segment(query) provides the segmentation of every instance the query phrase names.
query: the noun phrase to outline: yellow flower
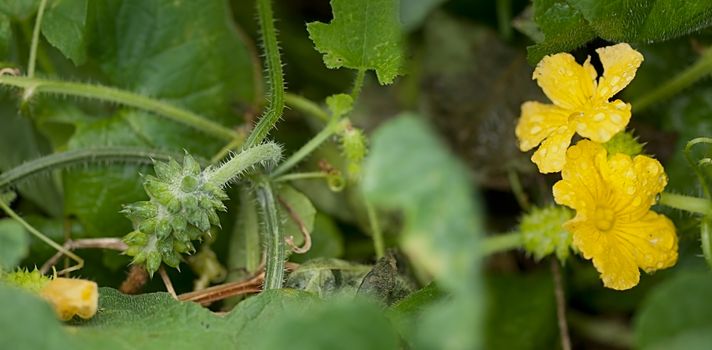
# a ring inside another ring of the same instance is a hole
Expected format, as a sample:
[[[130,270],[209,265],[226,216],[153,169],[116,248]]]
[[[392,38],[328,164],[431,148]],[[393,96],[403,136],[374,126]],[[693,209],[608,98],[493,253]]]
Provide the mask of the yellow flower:
[[[522,106],[521,116],[516,129],[516,134],[520,142],[519,146],[522,151],[527,151],[542,143],[532,157],[532,161],[537,164],[541,173],[559,172],[564,166],[566,151],[575,133],[599,143],[607,142],[612,136],[625,128],[631,116],[631,105],[620,100],[608,101],[617,93],[629,84],[643,60],[643,56],[627,44],[623,43],[612,46],[596,49],[605,72],[596,82],[597,74],[590,62],[590,56],[582,65],[578,65],[571,54],[561,53],[544,57],[536,67],[532,76],[554,104],[546,104],[533,101],[525,102]]]
[[[561,180],[553,186],[555,202],[576,209],[576,216],[564,224],[564,228],[573,233],[573,243],[586,259],[592,259],[606,287],[622,290],[631,288],[639,282],[640,275],[639,268],[649,272],[674,265],[677,259],[677,238],[674,225],[669,219],[650,210],[658,195],[668,183],[662,166],[657,160],[641,155],[632,157],[620,153],[609,156],[601,145],[587,140],[582,140],[567,151]]]
[[[40,293],[41,296],[52,304],[58,317],[62,320],[68,320],[77,315],[82,318],[88,319],[94,316],[97,310],[98,300],[98,291],[96,282],[81,279],[59,278],[54,278],[45,284]]]

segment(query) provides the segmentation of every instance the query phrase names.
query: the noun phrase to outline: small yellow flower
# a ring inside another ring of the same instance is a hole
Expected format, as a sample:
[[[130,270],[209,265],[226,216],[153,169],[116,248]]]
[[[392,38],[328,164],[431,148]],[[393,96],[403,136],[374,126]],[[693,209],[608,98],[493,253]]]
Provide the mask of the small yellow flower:
[[[667,177],[661,164],[655,159],[641,155],[632,157],[620,153],[609,156],[601,145],[587,140],[583,140],[567,150],[565,164],[562,171],[562,179],[554,185],[553,191],[556,202],[576,210],[576,216],[564,224],[564,228],[573,233],[573,243],[586,259],[592,259],[606,287],[619,290],[630,289],[639,282],[640,275],[639,268],[649,272],[674,265],[677,259],[677,249],[678,243],[674,225],[669,219],[650,210],[658,195],[667,184]]]
[[[612,46],[596,49],[605,73],[597,80],[597,74],[590,62],[590,57],[581,65],[577,64],[573,56],[566,53],[561,53],[544,57],[536,67],[532,76],[554,104],[547,104],[531,101],[525,102],[522,106],[521,116],[516,129],[516,134],[520,142],[519,146],[522,151],[527,151],[542,143],[532,157],[532,161],[537,164],[541,173],[559,172],[564,166],[566,151],[575,133],[599,143],[607,142],[612,136],[625,128],[631,116],[631,105],[620,100],[608,101],[617,93],[629,84],[643,60],[643,56],[627,44],[623,43]]]
[[[54,278],[45,284],[40,293],[41,296],[52,304],[58,317],[62,320],[69,320],[76,315],[84,319],[88,319],[94,316],[97,310],[98,300],[98,290],[96,282],[81,279],[59,278]]]

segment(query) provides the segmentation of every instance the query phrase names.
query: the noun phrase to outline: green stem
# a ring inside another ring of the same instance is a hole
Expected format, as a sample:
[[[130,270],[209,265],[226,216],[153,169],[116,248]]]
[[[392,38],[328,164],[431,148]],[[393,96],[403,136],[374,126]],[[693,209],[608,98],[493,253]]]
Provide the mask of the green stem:
[[[257,0],[259,22],[260,26],[266,59],[266,67],[269,77],[270,89],[269,106],[249,136],[243,147],[248,148],[259,144],[266,138],[270,131],[282,115],[284,107],[284,96],[285,92],[282,66],[274,21],[271,4],[271,0]]]
[[[317,134],[286,160],[280,164],[280,165],[270,176],[273,178],[284,174],[296,165],[303,159],[309,155],[325,141],[334,134],[335,134],[338,129],[338,119],[334,118]]]
[[[695,213],[705,215],[712,213],[712,206],[710,200],[702,198],[677,194],[664,192],[660,194],[660,198],[658,204],[685,211],[692,213]]]
[[[32,39],[30,46],[30,52],[28,66],[28,77],[32,78],[34,76],[36,59],[42,20],[47,0],[41,0],[36,18],[33,32]]]
[[[372,205],[369,201],[365,200],[364,202],[368,217],[369,223],[371,229],[372,237],[374,245],[374,249],[376,253],[376,258],[380,259],[385,256],[385,246],[384,242],[383,233],[380,227],[376,211]]]
[[[260,206],[265,231],[264,240],[266,247],[265,276],[264,290],[278,289],[282,288],[286,257],[284,238],[279,225],[276,203],[269,178],[263,176],[259,179],[257,189],[257,199]]]
[[[704,51],[699,59],[692,65],[652,91],[634,101],[632,104],[634,112],[639,112],[645,109],[655,103],[670,97],[693,84],[698,80],[712,73],[712,47]]]
[[[153,160],[159,160],[166,161],[170,159],[172,154],[164,152],[133,148],[128,148],[114,147],[116,148],[86,149],[56,153],[35,159],[0,174],[0,189],[11,185],[29,176],[43,172],[89,162],[126,162],[142,164],[152,164]]]
[[[287,105],[305,114],[314,116],[324,122],[328,122],[330,118],[328,114],[318,105],[312,101],[308,99],[298,95],[287,93],[285,96],[285,101]]]
[[[512,36],[512,29],[511,20],[512,8],[511,0],[496,0],[496,8],[498,25],[498,29],[500,34],[502,38],[506,41],[510,40]]]
[[[130,92],[114,88],[96,85],[24,77],[6,76],[0,76],[0,85],[12,86],[25,89],[23,99],[27,100],[35,93],[43,93],[59,95],[68,95],[82,97],[120,104],[152,112],[219,138],[230,141],[240,137],[237,132],[196,114],[164,102]]]
[[[323,179],[328,177],[328,174],[321,172],[306,172],[304,173],[295,173],[283,175],[276,178],[274,178],[273,182],[284,182],[296,180],[313,179]]]
[[[224,185],[247,170],[253,168],[255,165],[266,162],[276,162],[281,156],[281,147],[275,143],[269,142],[246,149],[236,155],[231,159],[220,166],[209,174],[209,181],[217,184]]]
[[[526,193],[524,190],[516,170],[510,168],[508,171],[508,178],[510,185],[512,191],[515,196],[515,198],[522,209],[529,212],[530,204]]]
[[[514,232],[510,233],[489,236],[485,238],[482,242],[482,246],[481,253],[485,256],[513,249],[516,249],[521,247],[523,243],[522,240],[522,236],[520,232]]]
[[[28,223],[17,214],[0,198],[0,207],[6,214],[19,223],[28,231],[37,238],[49,245],[58,251],[69,257],[77,262],[77,265],[65,269],[60,272],[65,273],[83,268],[84,263],[83,259],[66,249],[43,234]]]
[[[702,251],[705,259],[711,269],[712,267],[712,218],[706,217],[702,219],[700,224],[701,246]]]
[[[351,94],[352,100],[353,98],[354,103],[356,102],[361,92],[364,81],[365,75],[365,70],[361,69],[357,71],[354,82]]]

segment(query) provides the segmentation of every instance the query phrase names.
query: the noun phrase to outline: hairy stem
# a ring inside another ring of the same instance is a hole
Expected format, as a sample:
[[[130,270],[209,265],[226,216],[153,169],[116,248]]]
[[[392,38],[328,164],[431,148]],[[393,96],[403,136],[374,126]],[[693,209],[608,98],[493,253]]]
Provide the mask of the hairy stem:
[[[323,129],[286,160],[280,164],[278,168],[271,174],[272,177],[276,177],[286,173],[311,153],[330,137],[335,134],[338,128],[338,119],[333,118]]]
[[[247,170],[261,163],[268,162],[276,162],[281,156],[281,147],[274,143],[270,142],[246,149],[239,153],[210,173],[210,181],[219,184],[224,185]]]
[[[229,141],[241,137],[237,132],[194,113],[161,101],[127,91],[104,86],[25,77],[5,76],[0,76],[0,85],[12,86],[25,89],[23,99],[28,100],[35,93],[44,93],[58,95],[66,95],[82,97],[120,104],[152,112],[156,114],[173,120],[213,136]]]
[[[264,240],[266,247],[265,276],[264,290],[277,289],[282,288],[284,274],[286,255],[285,244],[283,234],[280,229],[276,202],[269,178],[263,176],[259,178],[257,186],[257,199],[261,209],[262,219],[264,227]]]
[[[352,89],[351,96],[354,102],[355,103],[360,95],[364,81],[365,75],[365,69],[361,69],[357,71],[354,81]]]
[[[664,192],[660,194],[660,198],[658,204],[685,211],[692,213],[695,213],[705,215],[712,213],[712,205],[709,199],[702,198],[671,193]]]
[[[513,249],[516,249],[521,247],[523,243],[522,240],[522,236],[520,232],[513,232],[509,233],[489,236],[485,238],[482,242],[481,252],[485,256]]]
[[[257,0],[258,16],[264,48],[266,60],[266,68],[268,75],[270,85],[269,106],[249,136],[243,147],[248,148],[259,144],[266,138],[270,131],[282,115],[284,107],[284,96],[285,92],[283,75],[279,49],[271,4],[271,0]]]
[[[28,64],[28,75],[30,78],[34,76],[36,60],[38,46],[39,44],[39,38],[41,29],[41,25],[47,0],[41,0],[35,21],[31,44],[30,45],[30,52]]]
[[[111,147],[113,148],[85,149],[56,153],[32,160],[0,174],[0,189],[4,188],[35,174],[62,168],[78,164],[82,164],[88,162],[115,162],[145,164],[152,164],[153,160],[158,160],[167,161],[171,158],[172,154],[164,152],[144,149],[119,147]]]
[[[712,74],[712,47],[703,52],[701,56],[695,63],[652,91],[632,102],[634,112],[640,112],[653,104],[672,96],[684,89],[690,86],[700,79],[711,74]]]

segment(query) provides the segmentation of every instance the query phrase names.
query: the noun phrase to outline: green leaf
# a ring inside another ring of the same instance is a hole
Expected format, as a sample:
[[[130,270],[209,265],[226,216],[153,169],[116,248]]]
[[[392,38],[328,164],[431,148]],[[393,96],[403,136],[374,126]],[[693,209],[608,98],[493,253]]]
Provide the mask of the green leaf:
[[[476,252],[479,235],[482,231],[478,205],[473,200],[474,192],[465,169],[448,151],[427,126],[415,116],[406,114],[389,121],[374,133],[372,140],[372,149],[365,165],[363,185],[366,198],[381,207],[394,210],[400,209],[404,215],[402,246],[413,262],[433,274],[445,291],[452,293],[452,298],[430,308],[420,325],[419,340],[422,346],[430,348],[476,348],[480,342],[479,336],[481,308],[481,289],[479,275],[479,256]]]
[[[535,19],[545,36],[544,41],[529,48],[529,60],[532,64],[537,62],[546,54],[568,51],[583,45],[597,36],[609,41],[622,42],[642,42],[649,43],[667,40],[697,31],[712,25],[712,2],[706,1],[648,0],[612,0],[608,1],[588,0],[534,0]]]
[[[235,348],[253,349],[265,342],[264,329],[275,322],[279,316],[289,312],[296,315],[304,314],[317,302],[316,298],[307,293],[290,290],[268,291],[242,302],[235,310],[226,316],[219,316],[197,304],[189,302],[178,302],[166,293],[158,293],[129,296],[109,288],[100,288],[99,312],[89,321],[76,321],[69,331],[60,325],[48,304],[37,297],[15,289],[0,285],[0,308],[5,311],[0,314],[0,343],[13,345],[13,349],[108,349],[191,349],[209,347],[220,349]],[[40,331],[43,336],[36,336]]]
[[[373,135],[371,155],[366,159],[363,187],[367,198],[379,206],[390,209],[401,209],[405,215],[403,244],[406,251],[442,281],[441,286],[449,291],[472,287],[477,274],[478,260],[473,252],[477,245],[480,222],[477,205],[472,201],[473,191],[465,169],[433,134],[429,127],[414,115],[405,114],[386,123]]]
[[[612,41],[649,42],[666,40],[693,32],[712,25],[712,2],[706,1],[648,0],[614,0],[602,2],[595,0],[569,0],[572,5],[576,7],[600,37]]]
[[[348,350],[377,349],[381,350],[400,349],[397,335],[392,326],[383,314],[379,306],[361,299],[347,299],[334,303],[326,303],[310,308],[308,313],[301,314],[290,312],[280,317],[263,332],[264,342],[256,349],[324,350],[339,349]]]
[[[225,0],[209,1],[136,0],[114,1],[105,0],[96,2],[96,15],[93,38],[89,52],[100,60],[101,66],[112,84],[182,106],[221,122],[235,121],[231,103],[251,101],[254,95],[251,63],[248,51],[230,19],[229,7]]]
[[[400,74],[403,57],[399,19],[398,0],[332,0],[333,20],[328,24],[317,22],[308,23],[307,29],[316,49],[324,55],[324,62],[328,68],[334,69],[344,67],[360,70],[375,70],[379,81],[382,85],[392,83],[395,77]]]
[[[17,21],[22,21],[27,19],[31,16],[37,11],[39,6],[40,0],[4,0],[0,2],[0,11],[6,14],[14,20]]]
[[[369,266],[336,259],[317,258],[306,262],[300,265],[298,269],[289,274],[285,286],[289,288],[294,288],[314,293],[323,298],[338,295],[355,295],[356,292],[364,277],[370,270]]]
[[[62,328],[49,304],[26,291],[0,283],[0,309],[4,310],[0,314],[0,343],[5,347],[10,347],[16,350],[29,350],[44,349],[48,350],[75,349],[76,345]]]
[[[488,303],[487,318],[485,322],[485,349],[500,349],[504,350],[513,349],[553,349],[557,347],[558,341],[558,333],[553,282],[549,274],[536,273],[528,275],[495,275],[488,278]]]
[[[712,292],[712,276],[708,273],[688,273],[681,273],[659,285],[648,297],[643,304],[635,319],[635,336],[637,347],[641,349],[680,349],[691,350],[708,348],[711,340],[710,333],[712,329],[712,304],[705,302]]]
[[[544,35],[544,41],[532,46],[528,47],[528,59],[530,64],[535,64],[541,60],[545,55],[554,53],[570,51],[581,46],[587,42],[595,38],[596,34],[576,8],[570,4],[563,0],[534,0],[534,20],[539,26],[541,31]]]
[[[81,65],[86,61],[86,57],[88,26],[88,19],[89,7],[88,0],[55,0],[49,2],[44,14],[41,31],[49,43],[60,51],[76,65]]]
[[[30,120],[19,115],[15,108],[15,104],[9,101],[4,93],[0,93],[0,119],[1,123],[0,132],[0,171],[5,171],[21,164],[25,161],[38,157],[49,152],[49,147],[40,135],[36,133]],[[58,217],[62,215],[62,197],[52,176],[37,176],[20,183],[19,192],[21,196],[30,200],[52,216]]]
[[[407,341],[411,341],[416,338],[417,326],[424,311],[431,305],[443,297],[443,292],[433,283],[431,283],[421,289],[412,293],[405,298],[388,308],[387,315],[391,321],[395,325],[402,337]]]
[[[0,219],[0,271],[9,271],[16,267],[19,262],[29,253],[29,248],[30,240],[23,226],[10,218]]]
[[[4,60],[8,55],[10,48],[12,36],[12,33],[10,25],[10,21],[9,17],[1,13],[0,14],[0,57],[3,57]]]

